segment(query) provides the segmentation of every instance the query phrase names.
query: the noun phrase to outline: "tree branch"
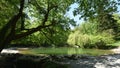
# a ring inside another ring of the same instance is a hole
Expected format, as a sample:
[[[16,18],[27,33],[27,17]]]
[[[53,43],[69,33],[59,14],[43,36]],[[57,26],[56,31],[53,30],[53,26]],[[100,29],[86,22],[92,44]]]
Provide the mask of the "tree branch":
[[[51,10],[57,7],[58,6],[54,5],[50,6],[50,4],[49,0],[48,0],[47,5],[47,9],[44,15],[44,17],[42,25],[44,26],[47,20],[48,20],[49,14]],[[36,2],[37,7],[41,8],[39,4],[38,4],[36,0],[35,0]]]
[[[43,31],[41,31],[44,36],[52,43],[53,43],[53,41],[50,37],[49,39],[49,35],[48,37],[47,34]]]
[[[17,39],[24,37],[33,33],[39,31],[44,28],[51,26],[52,26],[56,23],[52,22],[51,24],[47,25],[45,25],[45,23],[48,19],[49,15],[49,13],[52,9],[56,7],[57,6],[54,6],[50,7],[48,2],[47,13],[45,15],[44,19],[42,23],[43,24],[35,28],[30,29],[26,32],[24,32],[20,34],[16,34],[14,38],[14,40]],[[40,7],[39,4],[38,6]],[[21,7],[21,9],[22,9],[22,8]]]
[[[2,50],[5,46],[6,45],[12,41],[14,37],[15,33],[16,24],[17,22],[20,18],[21,17],[24,5],[24,0],[21,0],[20,3],[20,9],[18,14],[13,16],[3,28],[1,29],[0,34],[1,34],[0,37],[1,38],[0,43],[1,44],[0,49],[0,53]],[[10,31],[8,30],[11,29]]]
[[[21,14],[19,13],[22,12],[23,9],[24,0],[21,0],[20,4],[21,4],[21,7],[20,7],[20,12],[18,13],[18,14],[13,16],[4,27],[1,29],[0,34],[3,34],[0,36],[0,38],[5,39],[7,32],[9,32],[9,29],[11,29],[10,33],[8,33],[13,35],[15,34],[15,27],[16,27],[16,23],[17,23],[17,21],[20,19],[21,16]],[[22,3],[22,4],[21,4]]]
[[[22,14],[24,6],[25,0],[20,0],[20,6],[19,13],[21,13]]]
[[[51,23],[51,24],[43,26],[41,26],[41,25],[35,28],[33,28],[26,32],[24,32],[20,34],[16,34],[13,40],[15,40],[29,35],[36,32],[41,30],[42,29],[46,28],[47,27],[53,26],[55,23]]]
[[[45,21],[48,19],[49,13],[51,9],[50,8],[49,2],[48,0],[47,10],[46,14],[45,14],[43,22],[43,27],[45,25]]]
[[[13,17],[14,18],[9,21],[11,24],[11,33],[14,34],[15,34],[15,30],[17,21],[22,17],[23,13],[24,3],[25,1],[24,0],[20,0],[20,6],[19,13]]]

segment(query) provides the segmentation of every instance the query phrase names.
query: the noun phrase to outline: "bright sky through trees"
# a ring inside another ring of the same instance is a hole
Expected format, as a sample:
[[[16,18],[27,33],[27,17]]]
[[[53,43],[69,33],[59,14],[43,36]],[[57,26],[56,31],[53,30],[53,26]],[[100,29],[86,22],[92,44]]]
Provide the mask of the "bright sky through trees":
[[[74,19],[74,22],[75,20],[77,24],[81,24],[83,21],[83,19],[79,19],[80,15],[74,16],[73,14],[73,10],[79,6],[77,5],[79,4],[75,3],[71,5],[70,8],[70,9],[66,14],[67,17],[70,17],[70,19]],[[118,5],[118,10],[117,8],[119,14],[120,12],[120,5]],[[75,27],[70,27],[73,29]]]
[[[84,20],[81,20],[79,19],[80,15],[74,16],[73,14],[73,10],[79,6],[77,5],[79,4],[75,3],[70,6],[70,10],[66,13],[66,16],[72,18],[70,19],[74,19],[77,23],[78,24],[79,24]]]

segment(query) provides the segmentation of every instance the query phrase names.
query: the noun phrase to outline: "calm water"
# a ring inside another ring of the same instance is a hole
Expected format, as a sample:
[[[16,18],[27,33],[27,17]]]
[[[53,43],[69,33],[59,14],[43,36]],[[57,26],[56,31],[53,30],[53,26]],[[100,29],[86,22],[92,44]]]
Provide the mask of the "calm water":
[[[60,55],[70,55],[74,54],[81,55],[89,55],[96,56],[103,55],[110,54],[114,53],[108,50],[92,49],[86,49],[76,48],[72,48],[62,47],[60,48],[36,48],[25,50],[21,50],[22,55],[23,54],[27,54],[36,55],[47,54]]]

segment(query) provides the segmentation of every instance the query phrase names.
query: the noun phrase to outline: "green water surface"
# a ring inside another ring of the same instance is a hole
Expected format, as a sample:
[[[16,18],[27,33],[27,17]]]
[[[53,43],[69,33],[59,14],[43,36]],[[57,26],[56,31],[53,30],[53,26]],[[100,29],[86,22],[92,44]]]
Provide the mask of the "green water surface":
[[[113,52],[109,50],[105,50],[95,49],[87,49],[75,48],[61,47],[59,48],[33,48],[26,50],[21,50],[20,52],[23,54],[38,55],[44,54],[51,55],[74,55],[72,54],[81,55],[89,55],[96,56],[103,55],[112,54]]]

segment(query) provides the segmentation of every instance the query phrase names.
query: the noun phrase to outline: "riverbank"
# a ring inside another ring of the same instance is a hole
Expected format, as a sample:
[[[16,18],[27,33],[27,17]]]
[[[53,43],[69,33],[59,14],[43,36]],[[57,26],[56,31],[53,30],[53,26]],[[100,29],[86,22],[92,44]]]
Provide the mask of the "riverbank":
[[[17,51],[18,47],[17,49],[15,48],[4,49],[0,55],[0,67],[3,68],[62,68],[60,67],[65,68],[120,68],[120,47],[119,47],[115,49],[111,49],[111,52],[112,50],[115,54],[104,55],[98,56],[82,55],[51,55],[41,56],[43,55],[39,56],[28,55],[18,54],[20,53],[18,49]],[[19,48],[20,50],[22,50],[20,49],[25,50],[29,48]]]
[[[34,56],[30,55],[14,54],[4,54],[4,53],[0,55],[0,67],[3,68],[62,68],[60,67],[65,68],[120,68],[120,54],[114,54],[108,55],[96,56],[80,55],[57,55],[41,56]]]
[[[20,47],[12,47],[10,48],[3,49],[1,53],[13,53],[13,54],[17,53],[21,53],[21,51],[28,51],[32,49],[36,50],[34,49],[39,50],[44,50],[42,51],[46,50],[50,51],[51,49],[54,50],[52,49],[61,50],[62,48],[41,48],[38,49],[34,48]],[[120,45],[119,47],[111,49],[108,50],[109,53],[109,51],[112,52],[107,54],[120,54]],[[74,48],[70,48],[66,49],[68,48],[64,48],[62,49],[66,50],[64,49],[71,51],[73,50],[80,51],[78,50],[82,51],[85,49]],[[98,51],[96,50],[101,51],[105,51],[101,49],[102,50],[98,49],[91,49],[92,51],[96,51],[94,50]],[[87,49],[87,50],[91,50],[89,49]],[[106,51],[106,53],[107,51],[106,49]]]
[[[120,46],[118,47],[110,50],[117,54],[120,54]]]

